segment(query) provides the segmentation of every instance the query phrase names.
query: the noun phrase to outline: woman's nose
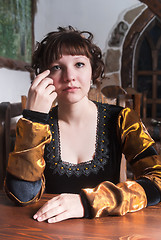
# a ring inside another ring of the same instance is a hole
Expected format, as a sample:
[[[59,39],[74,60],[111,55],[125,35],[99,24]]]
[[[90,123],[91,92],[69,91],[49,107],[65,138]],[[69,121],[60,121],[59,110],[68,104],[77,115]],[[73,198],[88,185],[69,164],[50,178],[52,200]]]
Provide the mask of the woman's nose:
[[[64,72],[64,81],[71,82],[69,81],[74,81],[75,79],[75,74],[73,69],[71,68],[66,68]]]

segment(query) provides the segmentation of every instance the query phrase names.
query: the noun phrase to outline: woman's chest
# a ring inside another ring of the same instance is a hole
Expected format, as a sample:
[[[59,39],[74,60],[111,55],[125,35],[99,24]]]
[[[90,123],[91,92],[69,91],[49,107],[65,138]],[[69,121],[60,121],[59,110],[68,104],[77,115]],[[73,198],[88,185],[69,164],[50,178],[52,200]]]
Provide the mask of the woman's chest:
[[[59,142],[61,155],[61,159],[64,161],[71,163],[76,164],[88,161],[88,160],[92,160],[96,150],[97,128],[97,118],[96,120],[92,120],[94,121],[86,126],[77,127],[69,126],[63,127],[59,124]]]
[[[84,176],[92,176],[98,177],[98,175],[103,177],[104,180],[109,180],[113,182],[117,182],[119,178],[120,164],[121,154],[120,147],[118,144],[113,118],[111,122],[105,108],[99,111],[97,125],[95,134],[91,135],[86,131],[82,131],[81,139],[84,141],[79,141],[79,136],[78,132],[73,133],[71,140],[70,137],[65,139],[67,143],[68,142],[66,150],[68,153],[63,156],[69,156],[63,158],[62,155],[61,148],[60,133],[58,127],[57,118],[55,113],[52,115],[56,117],[50,119],[50,123],[52,136],[52,140],[50,144],[46,146],[45,152],[46,168],[48,173],[51,177],[58,176],[62,177],[65,176],[71,180],[73,175],[77,178]],[[73,150],[73,148],[77,149],[77,145],[79,145],[78,152],[84,152],[87,148],[89,151],[89,141],[91,145],[91,154],[89,157],[84,155],[83,157],[87,161],[75,164],[68,160],[69,159],[74,156],[76,159],[78,155]],[[90,141],[88,134],[95,141]],[[67,134],[70,135],[70,130]],[[75,139],[75,141],[72,140]]]

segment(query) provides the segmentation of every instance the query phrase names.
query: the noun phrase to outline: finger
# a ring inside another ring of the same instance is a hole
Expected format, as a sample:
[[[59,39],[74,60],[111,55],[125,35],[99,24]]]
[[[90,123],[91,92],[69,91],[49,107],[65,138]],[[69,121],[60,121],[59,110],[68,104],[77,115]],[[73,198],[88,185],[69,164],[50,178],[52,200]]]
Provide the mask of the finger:
[[[31,87],[31,89],[34,89],[32,90],[37,89],[41,89],[39,90],[44,89],[49,85],[53,85],[53,80],[51,78],[47,77],[42,79],[38,82],[37,81],[35,85],[34,83]]]
[[[50,98],[53,102],[57,97],[57,94],[54,90],[51,94],[50,92]]]
[[[57,94],[54,90],[51,94],[50,92],[49,98],[50,96],[50,99],[52,102],[56,100],[57,96]]]
[[[49,84],[46,88],[45,90],[48,94],[49,93],[55,92],[55,86],[53,84]]]
[[[45,70],[45,71],[41,73],[38,75],[37,76],[34,80],[32,84],[32,86],[36,87],[42,80],[48,76],[49,76],[50,72],[50,70]]]
[[[49,219],[53,217],[58,216],[65,212],[65,208],[64,210],[63,206],[59,205],[61,206],[55,207],[57,208],[52,208],[52,209],[46,212],[39,217],[38,216],[37,221],[41,222]]]
[[[30,91],[29,92],[33,94],[33,93],[37,95],[38,93],[38,95],[41,94],[39,95],[43,94],[44,95],[46,90],[48,87],[49,86],[53,86],[53,88],[54,88],[51,92],[55,90],[55,85],[54,87],[52,79],[48,78],[45,78],[40,81],[42,82],[38,82],[40,83],[36,85],[38,86],[33,85],[30,87]]]
[[[59,196],[55,197],[50,200],[43,205],[37,212],[33,217],[35,219],[36,219],[41,216],[41,215],[45,213],[51,209],[53,208],[51,207],[55,207],[55,208],[59,206],[59,202],[57,201]]]
[[[65,211],[61,213],[60,214],[48,219],[48,223],[54,223],[58,222],[72,218],[72,217],[69,213],[68,211]]]
[[[38,91],[39,93],[48,97],[49,95],[49,98],[52,93],[56,93],[55,88],[55,86],[50,84],[51,85],[49,85],[44,89],[37,89],[37,93]]]

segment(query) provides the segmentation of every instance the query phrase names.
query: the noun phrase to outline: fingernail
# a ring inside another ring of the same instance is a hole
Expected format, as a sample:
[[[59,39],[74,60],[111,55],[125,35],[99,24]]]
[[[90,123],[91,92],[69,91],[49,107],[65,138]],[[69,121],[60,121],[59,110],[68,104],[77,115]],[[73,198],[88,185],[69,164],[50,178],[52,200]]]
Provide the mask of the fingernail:
[[[35,220],[37,217],[36,213],[33,217]]]
[[[40,221],[43,219],[40,217],[38,217],[37,220]]]

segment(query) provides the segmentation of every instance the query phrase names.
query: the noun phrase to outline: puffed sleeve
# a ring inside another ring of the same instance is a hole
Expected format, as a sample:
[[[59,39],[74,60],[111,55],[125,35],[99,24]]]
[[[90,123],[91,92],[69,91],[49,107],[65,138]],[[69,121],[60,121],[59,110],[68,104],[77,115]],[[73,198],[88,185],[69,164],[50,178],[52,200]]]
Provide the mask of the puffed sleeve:
[[[44,153],[45,144],[49,143],[51,140],[51,135],[49,127],[49,126],[50,125],[33,122],[24,118],[21,118],[18,123],[17,125],[16,134],[16,139],[14,151],[11,153],[9,155],[7,170],[8,172],[14,176],[19,178],[20,179],[28,181],[34,181],[39,180],[42,176],[43,172],[45,168]]]
[[[129,108],[124,108],[119,115],[118,120],[118,134],[120,135],[122,144],[122,151],[125,155],[128,162],[135,158],[149,147],[153,145],[155,143],[153,139],[150,136],[145,127],[139,118],[137,114],[133,110]]]
[[[124,108],[120,113],[118,117],[118,138],[121,139],[122,152],[124,153],[127,160],[131,165],[135,176],[135,180],[128,180],[125,182],[116,184],[116,185],[108,181],[103,182],[96,187],[92,189],[82,189],[81,193],[88,203],[90,207],[91,215],[93,217],[97,217],[109,215],[124,215],[128,212],[134,212],[139,210],[147,206],[147,196],[145,191],[143,187],[136,181],[139,179],[146,179],[152,183],[156,187],[157,191],[161,192],[161,157],[158,155],[148,155],[144,158],[138,158],[143,155],[141,154],[145,151],[155,143],[146,130],[140,119],[134,111],[128,108]]]
[[[41,180],[42,184],[41,185],[41,189],[37,195],[29,202],[36,201],[40,198],[42,194],[45,187],[45,179],[43,174],[45,167],[44,152],[45,144],[50,143],[51,139],[51,134],[49,125],[30,121],[29,119],[22,118],[17,122],[16,133],[16,140],[15,144],[14,151],[9,154],[8,164],[7,168],[7,172],[14,177],[23,181],[34,182]],[[5,179],[5,183],[4,183],[6,191],[9,197],[20,203],[21,203],[14,194],[10,192],[8,188]]]
[[[125,108],[120,114],[118,119],[118,123],[119,131],[121,135],[121,140],[123,148],[123,153],[124,153],[127,160],[130,164],[132,168],[132,170],[136,179],[138,179],[142,177],[147,178],[153,182],[161,192],[161,156],[157,155],[147,156],[143,158],[138,158],[138,156],[142,154],[144,151],[155,143],[153,139],[150,136],[145,127],[134,111],[128,108]]]

